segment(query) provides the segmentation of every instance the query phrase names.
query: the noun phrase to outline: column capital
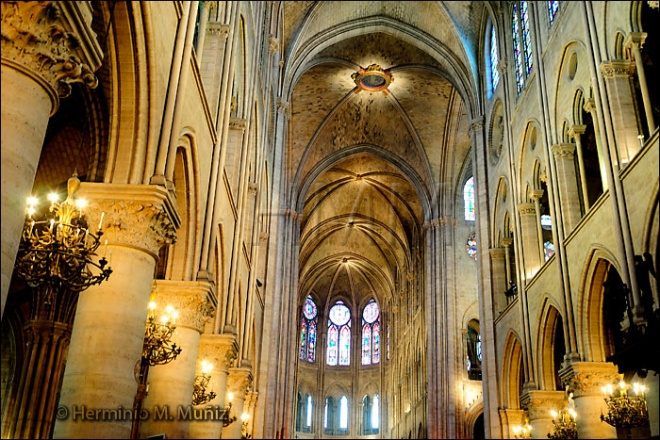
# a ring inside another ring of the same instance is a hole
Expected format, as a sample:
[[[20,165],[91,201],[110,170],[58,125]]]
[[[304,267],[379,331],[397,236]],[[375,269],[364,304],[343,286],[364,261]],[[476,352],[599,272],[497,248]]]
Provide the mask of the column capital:
[[[572,126],[571,126],[568,132],[568,133],[571,137],[575,138],[585,133],[587,128],[586,125],[574,125]]]
[[[593,98],[590,98],[586,99],[584,104],[583,106],[584,110],[588,112],[589,113],[594,113],[596,109],[595,103],[595,99]]]
[[[272,35],[270,35],[268,41],[268,49],[270,54],[275,54],[279,52],[280,50],[280,43],[279,39]]]
[[[570,362],[558,372],[563,384],[569,387],[569,390],[574,393],[575,398],[602,394],[601,388],[606,385],[618,382],[621,376],[615,364],[608,362]]]
[[[554,145],[551,149],[553,156],[557,159],[568,159],[572,160],[574,156],[576,148],[575,144],[569,143],[562,144],[558,144]]]
[[[471,132],[477,132],[483,130],[484,126],[484,117],[482,116],[478,116],[476,117],[470,121],[469,130]]]
[[[542,197],[544,193],[544,190],[540,189],[534,189],[530,191],[530,197],[534,200],[540,200]]]
[[[500,241],[501,243],[505,248],[511,246],[513,243],[513,238],[511,237],[503,237]]]
[[[176,322],[177,327],[188,327],[202,333],[207,322],[214,316],[215,306],[212,301],[211,282],[195,281],[186,281],[156,280],[156,294],[155,301],[164,305],[171,305],[178,311],[179,316]]]
[[[253,380],[253,376],[251,370],[246,368],[242,368],[229,368],[229,374],[227,384],[228,390],[234,393],[242,396],[246,396],[251,387]]]
[[[536,207],[534,203],[522,203],[518,204],[518,210],[521,215],[535,215],[536,213]]]
[[[278,112],[284,114],[282,115],[288,116],[289,106],[289,102],[285,101],[278,97],[277,102],[277,110]]]
[[[567,403],[566,393],[562,391],[534,390],[530,390],[521,395],[521,404],[523,408],[527,410],[530,419],[549,417],[550,410],[554,410],[558,411],[565,407]]]
[[[93,89],[99,83],[93,72],[101,66],[102,50],[95,34],[91,29],[92,13],[88,2],[18,1],[3,1],[1,5],[2,23],[2,64],[8,65],[27,74],[39,77],[62,98],[67,97],[71,92],[71,83],[82,83]],[[57,109],[57,97],[52,110]]]
[[[239,118],[231,117],[229,123],[229,129],[232,130],[242,131],[244,132],[247,126],[247,120],[243,118]]]
[[[181,221],[169,192],[164,187],[157,185],[137,185],[94,183],[83,182],[78,193],[78,197],[85,198],[90,202],[89,207],[85,209],[90,226],[94,229],[95,219],[101,219],[103,223],[104,239],[108,240],[110,244],[121,244],[136,247],[151,253],[156,258],[162,245],[176,243],[176,228],[180,225]]]
[[[629,48],[634,46],[638,46],[641,49],[648,35],[646,32],[630,32],[626,37],[624,41],[624,47]]]
[[[199,359],[205,359],[214,365],[214,369],[218,369],[227,373],[237,356],[238,352],[238,344],[235,335],[227,334],[202,334],[199,341],[198,356]]]
[[[635,66],[634,62],[626,60],[615,60],[611,61],[605,61],[601,64],[600,68],[602,73],[605,78],[610,78],[623,77],[627,78],[633,76],[635,72]]]
[[[490,256],[492,260],[503,260],[505,257],[505,249],[502,247],[493,247],[488,250]]]
[[[214,36],[221,38],[224,40],[226,40],[230,31],[230,26],[226,24],[219,22],[209,22],[207,25],[207,35]]]

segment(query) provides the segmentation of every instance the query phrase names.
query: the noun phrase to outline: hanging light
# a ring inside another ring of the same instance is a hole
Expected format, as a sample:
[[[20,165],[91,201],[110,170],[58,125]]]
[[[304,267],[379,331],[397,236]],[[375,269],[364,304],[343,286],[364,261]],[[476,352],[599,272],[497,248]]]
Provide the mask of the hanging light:
[[[532,426],[528,423],[526,423],[522,425],[516,425],[512,427],[514,438],[519,439],[530,439],[531,437]]]
[[[54,193],[48,197],[51,203],[47,214],[39,214],[36,207],[38,200],[34,197],[28,198],[28,210],[15,265],[16,274],[32,288],[45,287],[47,291],[60,292],[64,291],[80,292],[93,285],[99,284],[107,279],[112,272],[105,255],[96,261],[96,252],[101,243],[103,220],[103,212],[95,235],[90,233],[84,211],[87,201],[74,197],[80,186],[80,181],[75,173],[67,182],[68,195],[66,200],[60,203]]]
[[[548,433],[548,438],[553,439],[577,439],[577,426],[576,422],[577,414],[573,408],[564,408],[558,411],[552,410],[551,413],[554,429],[552,433]]]
[[[212,391],[206,394],[206,389],[211,377],[209,373],[212,369],[212,364],[211,364],[204,360],[202,363],[202,374],[195,377],[193,393],[192,400],[193,405],[201,405],[206,403],[214,399],[217,395]]]
[[[615,389],[611,384],[601,388],[608,408],[607,416],[601,413],[601,420],[617,428],[622,428],[629,432],[631,428],[643,425],[648,423],[648,410],[645,395],[646,387],[637,383],[632,385],[634,396],[629,395],[629,390],[632,386],[621,380]]]

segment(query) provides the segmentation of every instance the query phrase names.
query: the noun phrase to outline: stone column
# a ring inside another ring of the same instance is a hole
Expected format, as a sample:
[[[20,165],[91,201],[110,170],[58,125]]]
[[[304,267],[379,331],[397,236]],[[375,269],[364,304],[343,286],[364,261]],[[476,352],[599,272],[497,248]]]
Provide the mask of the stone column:
[[[522,257],[525,267],[525,275],[526,279],[531,279],[538,271],[542,264],[539,258],[540,254],[540,245],[536,228],[537,216],[534,203],[519,203],[518,210],[520,214],[521,236],[523,244],[522,249],[523,254]]]
[[[539,249],[540,254],[539,256],[542,265],[545,261],[545,253],[543,235],[541,221],[541,211],[540,200],[543,195],[543,190],[530,190],[530,196],[533,200],[535,206],[536,214],[536,224],[537,234],[538,240],[540,244]]]
[[[522,397],[524,407],[526,408],[529,419],[529,423],[532,427],[532,438],[547,439],[549,433],[554,433],[551,411],[554,410],[558,412],[566,406],[566,394],[562,391],[534,390],[528,390]]]
[[[578,438],[616,439],[617,435],[616,429],[600,419],[600,415],[607,413],[607,408],[601,388],[606,385],[618,383],[620,376],[615,365],[608,362],[571,362],[559,371],[563,383],[568,386],[574,397],[575,409],[577,413],[577,422]]]
[[[573,137],[576,145],[576,149],[578,160],[578,166],[580,177],[580,182],[583,198],[584,209],[585,213],[589,210],[589,202],[586,173],[585,172],[583,154],[581,140],[581,135],[585,133],[586,129],[586,125],[573,125],[569,130],[569,135]]]
[[[612,159],[619,167],[623,167],[632,160],[641,147],[638,137],[641,131],[636,104],[636,98],[630,81],[635,72],[635,67],[634,63],[626,60],[605,61],[601,65],[601,71],[609,92],[609,110],[611,115],[613,132],[616,140],[617,157]]]
[[[603,146],[603,141],[600,136],[601,130],[599,125],[598,114],[596,110],[595,100],[592,98],[588,98],[583,107],[585,111],[591,114],[594,127],[594,131],[596,139],[596,143],[600,173],[603,192],[607,191],[609,188],[608,173],[606,165],[605,155],[602,150]]]
[[[648,129],[649,133],[654,133],[656,126],[653,116],[651,99],[650,98],[642,59],[641,50],[642,47],[648,34],[645,32],[631,32],[625,39],[624,46],[631,49],[635,63],[646,116]]]
[[[158,252],[164,244],[174,242],[176,226],[180,223],[167,190],[161,186],[82,183],[78,196],[89,199],[90,205],[88,211],[91,218],[100,218],[100,211],[105,212],[104,237],[107,241],[109,264],[113,271],[107,281],[80,293],[61,392],[54,438],[129,438],[132,419],[130,414],[137,388],[134,370],[141,357],[148,307]],[[92,409],[118,410],[119,418],[101,420],[95,416],[88,418],[83,411]]]
[[[225,49],[230,29],[229,25],[214,21],[208,23],[203,41],[200,40],[201,45],[203,51],[201,55],[197,52],[200,63],[200,73],[205,86],[205,90],[208,94],[208,102],[217,104],[220,100],[220,96],[223,72],[223,60],[225,57]],[[218,105],[212,105],[211,108],[214,121],[218,111]],[[205,10],[209,7],[205,5]]]
[[[207,282],[158,280],[156,284],[157,294],[153,300],[157,305],[156,313],[170,305],[180,313],[175,323],[176,327],[172,340],[182,350],[175,360],[167,364],[150,367],[148,378],[149,392],[143,403],[143,408],[147,410],[151,417],[140,424],[140,437],[146,438],[152,435],[164,433],[170,438],[188,438],[190,419],[203,418],[205,414],[193,413],[192,408],[192,397],[200,336],[206,324],[213,315],[214,308],[209,297],[211,285]],[[163,408],[167,408],[171,419],[153,417]]]
[[[230,368],[228,379],[228,391],[233,394],[233,405],[231,411],[231,416],[238,418],[228,426],[222,429],[222,439],[241,439],[241,415],[245,409],[245,401],[253,380],[252,374],[250,369],[242,368]]]
[[[562,208],[561,215],[564,228],[566,235],[570,234],[581,218],[579,195],[577,183],[577,178],[574,159],[575,149],[575,144],[560,144],[552,146],[551,150],[555,160],[560,203]]]
[[[229,370],[237,356],[238,352],[238,347],[236,336],[231,334],[203,334],[200,339],[199,345],[198,356],[199,364],[203,360],[205,360],[213,365],[213,369],[210,374],[208,390],[216,392],[216,398],[207,404],[214,407],[225,408],[227,393],[227,381]],[[218,439],[222,438],[222,423],[199,420],[190,423],[189,438],[194,439]],[[232,415],[236,415],[235,410],[231,410]]]
[[[57,110],[60,97],[64,98],[71,93],[71,83],[81,82],[92,88],[96,88],[97,80],[93,73],[100,65],[101,49],[91,29],[91,7],[89,2],[5,1],[1,3],[2,24],[1,109],[2,131],[1,135],[2,153],[1,184],[2,202],[1,208],[2,254],[1,293],[0,314],[3,314],[25,216],[27,198],[31,192],[49,119]]]
[[[504,248],[497,247],[489,249],[489,251],[491,262],[491,275],[493,290],[492,295],[494,308],[493,312],[495,317],[506,308],[507,302],[505,292],[508,288],[506,278],[506,270],[505,265],[506,261]]]

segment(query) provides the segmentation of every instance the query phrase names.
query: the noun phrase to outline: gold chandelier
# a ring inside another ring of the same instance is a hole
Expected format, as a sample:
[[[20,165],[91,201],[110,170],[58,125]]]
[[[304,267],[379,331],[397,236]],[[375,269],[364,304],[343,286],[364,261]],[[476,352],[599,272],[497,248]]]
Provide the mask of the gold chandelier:
[[[554,429],[552,433],[547,434],[548,438],[553,439],[578,439],[577,430],[577,425],[576,421],[577,415],[576,411],[572,408],[564,408],[559,411],[552,410],[551,413]]]
[[[531,437],[532,426],[527,422],[526,422],[522,425],[516,425],[512,427],[514,438],[519,439],[530,439]]]
[[[38,200],[34,197],[28,198],[28,209],[15,264],[16,274],[32,288],[45,287],[48,292],[80,292],[95,284],[99,284],[108,278],[112,272],[105,255],[96,261],[96,252],[100,245],[100,240],[103,234],[103,212],[95,235],[89,231],[86,218],[83,211],[87,201],[74,197],[81,184],[75,172],[67,184],[68,195],[66,200],[59,204],[56,193],[49,195],[50,207],[47,214],[38,214],[36,207]],[[48,294],[46,301],[52,300]]]
[[[193,405],[201,405],[206,403],[214,399],[217,395],[212,391],[206,394],[206,389],[210,380],[211,376],[209,374],[212,369],[212,364],[211,364],[204,360],[202,363],[202,374],[195,377],[193,393],[192,397],[192,401]]]
[[[633,427],[641,426],[648,422],[648,410],[645,395],[646,387],[637,383],[632,385],[634,396],[630,396],[629,390],[632,386],[621,380],[617,389],[610,385],[601,388],[608,408],[608,415],[601,414],[601,420],[617,428],[623,428],[628,431]]]
[[[227,395],[227,399],[228,403],[226,405],[224,409],[223,415],[222,417],[223,427],[227,427],[228,426],[237,420],[237,416],[231,416],[230,413],[232,407],[233,393],[229,392]]]

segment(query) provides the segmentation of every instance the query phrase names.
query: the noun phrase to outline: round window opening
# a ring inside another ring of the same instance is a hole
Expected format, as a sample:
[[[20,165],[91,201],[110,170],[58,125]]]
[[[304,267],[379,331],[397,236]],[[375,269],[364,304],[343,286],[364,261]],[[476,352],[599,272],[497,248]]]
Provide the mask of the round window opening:
[[[387,93],[387,88],[394,79],[392,75],[387,70],[383,70],[378,64],[372,64],[365,69],[361,68],[351,76],[358,89],[357,91],[363,90],[371,92],[383,91]]]

